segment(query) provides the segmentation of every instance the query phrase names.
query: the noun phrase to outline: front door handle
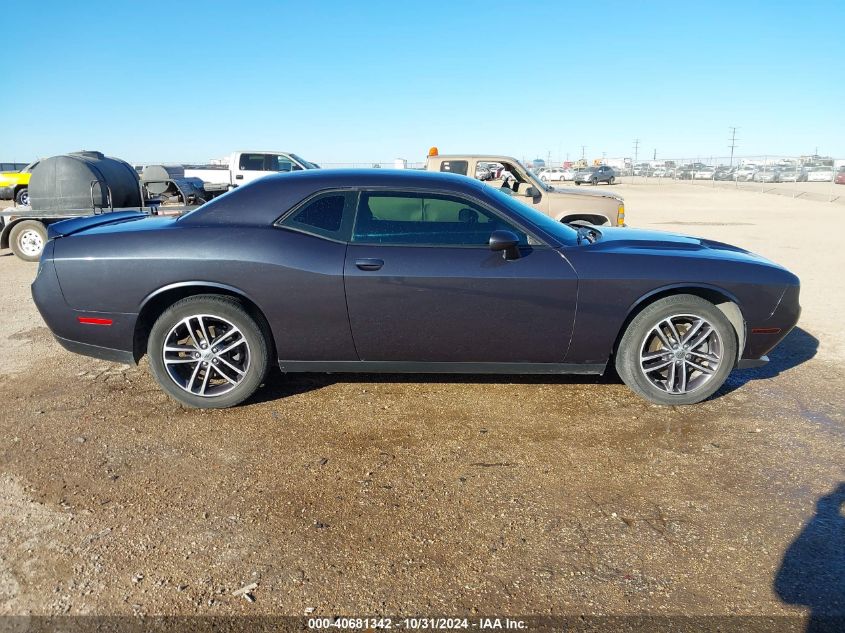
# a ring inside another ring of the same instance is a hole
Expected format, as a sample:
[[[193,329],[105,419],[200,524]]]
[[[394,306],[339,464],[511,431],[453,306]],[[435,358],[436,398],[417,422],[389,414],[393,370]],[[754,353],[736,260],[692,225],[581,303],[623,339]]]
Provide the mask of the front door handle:
[[[364,258],[355,260],[355,264],[360,270],[369,271],[375,271],[380,269],[384,266],[384,261],[380,259],[370,258]]]
[[[241,180],[245,177],[241,174],[237,174],[234,179]]]

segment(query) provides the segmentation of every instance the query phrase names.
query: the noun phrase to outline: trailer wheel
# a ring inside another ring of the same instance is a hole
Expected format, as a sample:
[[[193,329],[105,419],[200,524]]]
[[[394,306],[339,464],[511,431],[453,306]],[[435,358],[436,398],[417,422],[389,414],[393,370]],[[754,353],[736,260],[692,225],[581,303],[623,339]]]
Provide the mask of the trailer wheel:
[[[29,189],[25,187],[18,191],[15,197],[15,201],[17,205],[22,206],[30,206],[30,200],[28,190]]]
[[[37,262],[39,259],[47,241],[47,230],[45,225],[39,221],[32,220],[28,220],[17,223],[13,226],[10,232],[10,248],[15,255],[24,261]]]

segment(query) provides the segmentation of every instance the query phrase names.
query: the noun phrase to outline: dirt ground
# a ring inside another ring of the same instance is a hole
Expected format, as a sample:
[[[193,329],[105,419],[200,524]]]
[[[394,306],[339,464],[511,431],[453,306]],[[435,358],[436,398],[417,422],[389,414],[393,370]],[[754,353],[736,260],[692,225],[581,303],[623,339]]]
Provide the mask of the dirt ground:
[[[716,399],[687,408],[652,406],[612,378],[364,376],[273,375],[256,399],[236,409],[215,412],[183,409],[160,392],[147,372],[69,354],[53,341],[28,295],[37,267],[0,252],[3,291],[0,379],[0,614],[378,614],[411,615],[646,614],[812,616],[845,612],[845,337],[841,323],[845,299],[839,205],[721,188],[639,184],[614,187],[626,196],[629,225],[701,235],[746,247],[787,266],[802,278],[802,321],[761,370],[735,372]],[[255,581],[254,603],[231,593]]]

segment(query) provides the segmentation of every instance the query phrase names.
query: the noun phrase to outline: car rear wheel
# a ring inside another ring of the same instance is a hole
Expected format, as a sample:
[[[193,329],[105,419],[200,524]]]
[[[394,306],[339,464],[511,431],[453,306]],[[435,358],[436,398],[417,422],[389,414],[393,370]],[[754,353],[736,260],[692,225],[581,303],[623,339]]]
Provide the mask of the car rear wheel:
[[[693,404],[707,399],[721,387],[734,366],[737,355],[737,338],[733,327],[726,317],[715,305],[697,296],[682,294],[661,299],[643,309],[630,323],[620,342],[615,363],[618,374],[632,390],[647,400],[661,405],[678,405]]]
[[[216,295],[197,295],[177,301],[159,317],[152,328],[148,342],[148,351],[152,373],[158,383],[170,396],[189,407],[200,408],[224,408],[237,405],[252,395],[265,379],[269,365],[270,346],[268,333],[244,308],[242,303],[233,297]]]
[[[21,259],[31,262],[38,262],[47,240],[47,230],[45,225],[39,221],[31,220],[26,220],[16,224],[11,228],[9,236],[10,243],[10,247],[14,254]]]

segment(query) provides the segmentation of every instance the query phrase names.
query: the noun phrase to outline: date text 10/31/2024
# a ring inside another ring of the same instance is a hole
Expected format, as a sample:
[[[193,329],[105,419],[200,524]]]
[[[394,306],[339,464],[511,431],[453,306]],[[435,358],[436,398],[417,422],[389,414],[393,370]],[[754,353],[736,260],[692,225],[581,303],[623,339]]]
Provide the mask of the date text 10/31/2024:
[[[524,620],[507,618],[485,617],[476,619],[462,618],[444,618],[422,617],[395,618],[383,617],[376,618],[358,617],[339,618],[308,618],[307,627],[312,630],[329,629],[346,629],[350,630],[377,629],[442,630],[525,630],[529,627]]]

